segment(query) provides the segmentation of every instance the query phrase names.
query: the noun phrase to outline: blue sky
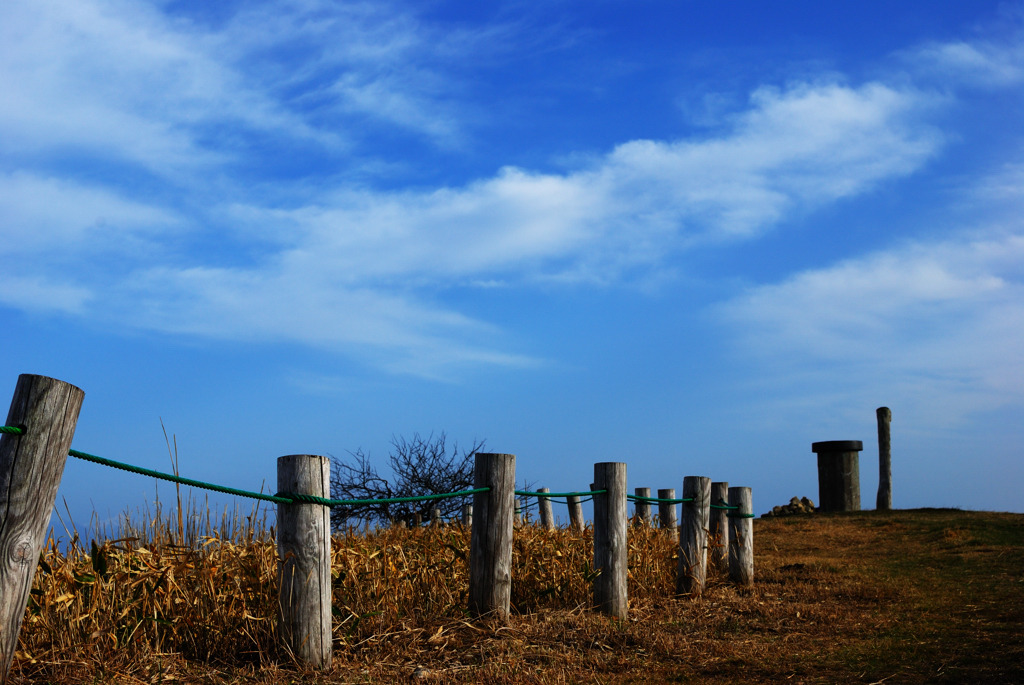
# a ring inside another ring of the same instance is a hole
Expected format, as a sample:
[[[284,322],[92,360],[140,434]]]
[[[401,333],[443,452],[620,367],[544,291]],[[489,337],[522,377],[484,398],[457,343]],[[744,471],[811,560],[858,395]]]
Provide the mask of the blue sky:
[[[519,476],[555,490],[587,487],[596,461],[627,461],[631,486],[680,487],[685,474],[754,487],[755,511],[818,492],[811,441],[860,438],[863,504],[873,508],[877,479],[876,406],[892,407],[894,505],[1023,511],[1024,329],[1024,4],[998,2],[442,2],[147,2],[112,0],[7,0],[0,7],[0,234],[5,257],[0,283],[0,375],[12,392],[19,372],[55,376],[87,391],[74,448],[154,468],[170,466],[159,420],[177,437],[182,474],[244,488],[274,487],[276,456],[297,453],[343,455],[359,448],[384,461],[392,437],[446,431],[450,439],[517,454]],[[69,459],[60,494],[80,523],[153,502],[154,482]]]

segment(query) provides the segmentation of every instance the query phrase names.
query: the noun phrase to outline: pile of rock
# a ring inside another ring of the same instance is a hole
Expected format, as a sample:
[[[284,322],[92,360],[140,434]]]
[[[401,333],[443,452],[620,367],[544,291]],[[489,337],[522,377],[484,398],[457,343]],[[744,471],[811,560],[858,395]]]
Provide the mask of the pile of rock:
[[[804,514],[811,514],[815,512],[815,506],[812,500],[806,497],[801,498],[793,497],[787,505],[777,506],[773,507],[771,511],[762,515],[762,518],[766,517],[781,516]]]

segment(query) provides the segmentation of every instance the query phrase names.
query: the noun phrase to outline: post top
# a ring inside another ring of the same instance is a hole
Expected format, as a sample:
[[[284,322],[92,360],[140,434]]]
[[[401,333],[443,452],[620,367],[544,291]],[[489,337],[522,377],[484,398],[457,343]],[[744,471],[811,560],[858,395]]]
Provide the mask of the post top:
[[[842,440],[838,441],[824,441],[812,443],[812,452],[817,453],[848,452],[858,452],[863,450],[863,443],[859,440]]]

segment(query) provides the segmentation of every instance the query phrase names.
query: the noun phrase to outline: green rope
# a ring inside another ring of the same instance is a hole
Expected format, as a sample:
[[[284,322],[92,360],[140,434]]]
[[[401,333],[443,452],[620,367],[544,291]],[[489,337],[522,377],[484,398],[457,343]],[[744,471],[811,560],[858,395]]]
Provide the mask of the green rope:
[[[720,499],[718,503],[714,503],[710,505],[711,508],[723,510],[735,510],[740,508],[739,505],[728,505],[725,499]]]
[[[135,466],[74,450],[69,450],[69,455],[77,458],[134,473],[168,481],[219,492],[282,504],[305,503],[320,504],[326,506],[351,506],[413,502],[465,496],[489,490],[489,488],[481,488],[459,492],[420,496],[379,499],[345,500],[333,500],[314,496],[291,493],[278,493],[271,495],[243,490],[209,483]]]
[[[689,503],[694,501],[694,498],[658,498],[633,495],[627,495],[627,499],[636,502],[661,503],[672,504]]]
[[[25,435],[25,429],[15,426],[0,426],[0,434]]]
[[[553,493],[547,492],[536,492],[515,490],[513,494],[526,497],[534,496],[547,498],[558,497],[581,496],[607,493],[607,490],[599,490],[576,492],[557,492]]]
[[[69,450],[69,455],[77,458],[134,473],[168,481],[192,486],[233,495],[241,496],[278,503],[291,503],[295,500],[285,497],[252,492],[213,484],[161,472],[116,461],[74,450]]]
[[[756,518],[756,515],[752,513],[748,514],[736,513],[729,512],[726,516],[730,518]]]

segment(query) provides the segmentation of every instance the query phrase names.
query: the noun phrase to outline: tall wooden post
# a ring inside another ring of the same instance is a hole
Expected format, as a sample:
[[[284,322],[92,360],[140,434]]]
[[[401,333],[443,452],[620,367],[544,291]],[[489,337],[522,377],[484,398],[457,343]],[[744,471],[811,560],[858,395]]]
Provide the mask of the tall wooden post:
[[[750,487],[730,487],[728,491],[728,505],[738,507],[729,511],[730,544],[729,549],[729,577],[732,582],[748,587],[753,585],[754,574],[752,500],[752,492]]]
[[[502,620],[506,620],[510,611],[513,520],[515,508],[515,454],[476,453],[475,457],[474,476],[474,488],[490,488],[485,492],[474,494],[473,508],[475,513],[471,536],[469,594],[469,610],[472,615],[479,616],[493,613]]]
[[[277,505],[278,526],[279,630],[280,639],[300,663],[306,666],[325,669],[330,667],[332,660],[332,626],[330,508],[319,504],[303,503],[281,504]],[[278,492],[329,498],[330,462],[326,457],[311,455],[290,455],[277,458]]]
[[[682,521],[680,529],[680,548],[677,577],[677,594],[694,597],[701,596],[706,580],[707,550],[707,533],[709,522],[711,481],[708,477],[688,476],[684,478],[682,494],[683,498],[693,500],[682,503]]]
[[[626,477],[626,464],[618,462],[595,463],[595,480],[592,490],[606,490],[607,492],[594,495],[594,569],[600,573],[594,581],[595,606],[605,613],[616,618],[625,619],[628,613],[627,569],[627,533],[628,523]]]
[[[540,519],[542,527],[548,530],[553,530],[555,527],[551,501],[547,497],[539,496],[538,501]],[[547,487],[538,489],[538,493],[547,493],[551,490]]]
[[[638,525],[650,525],[651,517],[651,503],[647,501],[635,500],[634,504],[635,516],[635,523]],[[635,487],[634,492],[635,496],[640,497],[650,497],[650,488],[644,487]]]
[[[579,496],[572,495],[567,497],[567,501],[570,523],[570,527],[574,530],[580,533],[584,532],[585,526],[582,510],[582,505]]]
[[[665,502],[659,502],[659,521],[661,529],[668,531],[668,535],[672,541],[678,541],[677,504]],[[674,488],[658,489],[658,499],[669,500],[676,498],[676,492]]]
[[[710,563],[713,568],[723,571],[727,569],[729,540],[729,528],[727,524],[727,510],[720,507],[727,504],[728,490],[728,482],[711,482],[711,506],[709,516],[709,532],[712,543],[710,547]]]
[[[876,411],[879,451],[879,482],[876,503],[876,510],[889,511],[892,507],[891,458],[890,425],[892,416],[889,407],[879,407]]]
[[[42,376],[24,374],[19,376],[5,426],[23,427],[25,435],[0,434],[0,681],[6,681],[18,640],[22,620],[56,496],[84,397],[82,390],[65,382]]]

